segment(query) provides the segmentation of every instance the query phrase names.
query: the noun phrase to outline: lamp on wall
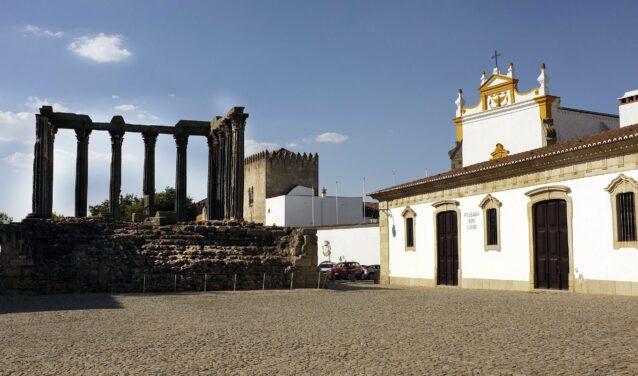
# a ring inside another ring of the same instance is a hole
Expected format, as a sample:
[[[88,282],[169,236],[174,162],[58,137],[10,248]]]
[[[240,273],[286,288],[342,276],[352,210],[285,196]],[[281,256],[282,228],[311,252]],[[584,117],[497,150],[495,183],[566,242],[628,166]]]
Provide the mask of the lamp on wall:
[[[392,221],[392,230],[391,228],[392,233],[392,237],[396,237],[396,231],[395,222],[391,211],[387,208],[381,208],[379,207],[378,211],[385,213]]]

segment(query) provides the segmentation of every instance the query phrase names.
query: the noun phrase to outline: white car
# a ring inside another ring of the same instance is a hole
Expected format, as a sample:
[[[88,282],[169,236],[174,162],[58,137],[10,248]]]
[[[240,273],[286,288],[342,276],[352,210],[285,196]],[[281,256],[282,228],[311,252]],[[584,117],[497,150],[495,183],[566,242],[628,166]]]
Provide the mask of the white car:
[[[329,261],[322,261],[318,266],[319,270],[323,272],[327,272],[331,270],[334,266],[334,263],[333,263]]]

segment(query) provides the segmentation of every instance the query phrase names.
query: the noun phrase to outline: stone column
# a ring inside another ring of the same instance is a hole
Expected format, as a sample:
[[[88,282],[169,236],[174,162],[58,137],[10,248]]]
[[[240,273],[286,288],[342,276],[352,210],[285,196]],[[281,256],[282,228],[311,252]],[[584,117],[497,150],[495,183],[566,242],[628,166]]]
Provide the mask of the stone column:
[[[223,133],[220,129],[217,129],[214,134],[217,141],[217,148],[215,157],[216,159],[216,174],[217,178],[216,182],[215,203],[215,219],[223,219],[223,195],[224,185],[223,174],[223,155],[225,140]]]
[[[232,207],[232,169],[232,163],[231,159],[232,147],[233,142],[229,124],[224,121],[224,127],[225,145],[223,153],[224,167],[224,178],[223,182],[224,188],[224,196],[223,200],[224,210],[224,219],[230,219],[232,215],[231,211]]]
[[[120,220],[120,200],[119,202],[121,191],[121,154],[124,132],[123,128],[124,124],[124,119],[120,116],[114,116],[111,121],[111,124],[115,126],[115,129],[109,131],[111,137],[112,151],[110,178],[109,209],[110,216],[115,220]]]
[[[155,191],[155,147],[158,134],[154,132],[143,132],[142,135],[145,147],[144,161],[143,184],[144,206],[144,214],[148,216],[153,216],[155,213],[154,199]]]
[[[217,166],[218,164],[218,151],[219,145],[216,133],[211,128],[211,131],[207,138],[208,146],[208,176],[207,199],[207,220],[216,219],[216,212],[218,204],[216,203],[218,186]]]
[[[232,166],[231,171],[232,175],[231,182],[232,207],[231,212],[231,217],[239,221],[243,220],[243,204],[244,182],[244,132],[246,119],[248,115],[243,113],[243,107],[235,107],[231,110],[232,134]]]
[[[187,216],[186,208],[187,170],[187,152],[188,134],[185,134],[183,130],[177,129],[174,135],[177,150],[176,165],[175,201],[175,209],[177,221],[182,222],[186,220],[186,214]]]
[[[32,211],[28,216],[30,218],[51,218],[52,212],[53,165],[53,150],[55,134],[55,128],[51,123],[51,119],[53,112],[51,106],[43,106],[40,110],[40,114],[36,114],[36,139],[34,147],[33,178]]]
[[[86,123],[82,127],[75,129],[77,141],[76,168],[75,195],[75,217],[86,217],[87,215],[88,174],[88,150],[89,136],[92,131]]]

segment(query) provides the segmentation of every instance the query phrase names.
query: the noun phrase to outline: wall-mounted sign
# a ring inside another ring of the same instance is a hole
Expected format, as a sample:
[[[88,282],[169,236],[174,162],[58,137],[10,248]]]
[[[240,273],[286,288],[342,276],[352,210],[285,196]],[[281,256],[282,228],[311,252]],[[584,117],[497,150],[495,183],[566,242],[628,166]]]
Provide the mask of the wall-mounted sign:
[[[474,211],[472,212],[466,212],[463,214],[465,223],[465,226],[466,230],[475,230],[478,228],[477,225],[478,217],[480,216],[480,212],[478,211]]]

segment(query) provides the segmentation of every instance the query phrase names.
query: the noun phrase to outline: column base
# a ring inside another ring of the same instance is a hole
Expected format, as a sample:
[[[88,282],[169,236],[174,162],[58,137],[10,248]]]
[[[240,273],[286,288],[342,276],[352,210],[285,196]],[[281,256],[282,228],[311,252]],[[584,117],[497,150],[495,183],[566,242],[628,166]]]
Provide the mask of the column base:
[[[39,213],[29,213],[25,218],[23,221],[28,220],[40,220],[51,219],[52,216],[50,215]]]

